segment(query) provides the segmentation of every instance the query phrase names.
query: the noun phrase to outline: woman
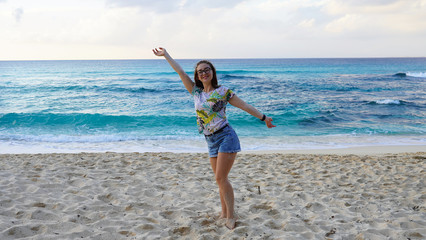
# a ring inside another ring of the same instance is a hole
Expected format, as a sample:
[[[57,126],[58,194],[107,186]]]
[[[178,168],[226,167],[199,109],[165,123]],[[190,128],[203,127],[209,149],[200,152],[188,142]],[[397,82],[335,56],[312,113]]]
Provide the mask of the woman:
[[[165,48],[153,49],[155,56],[163,56],[171,66],[179,75],[185,87],[194,98],[195,105],[197,116],[197,123],[199,128],[199,132],[204,134],[208,145],[209,151],[210,161],[219,189],[222,212],[219,218],[226,218],[226,227],[234,230],[237,219],[234,212],[234,194],[232,186],[227,178],[236,157],[237,152],[241,151],[239,140],[235,132],[229,124],[225,114],[226,105],[228,101],[232,105],[241,109],[265,122],[268,128],[276,127],[272,123],[272,119],[261,113],[252,106],[246,103],[237,96],[229,89],[218,85],[215,67],[209,61],[204,60],[197,63],[194,75],[195,84],[181,67],[167,52]]]

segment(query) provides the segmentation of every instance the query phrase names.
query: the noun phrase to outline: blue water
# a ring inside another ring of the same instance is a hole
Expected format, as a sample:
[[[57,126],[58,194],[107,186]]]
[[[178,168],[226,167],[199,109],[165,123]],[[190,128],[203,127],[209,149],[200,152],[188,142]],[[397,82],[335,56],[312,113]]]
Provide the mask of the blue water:
[[[193,101],[176,74],[163,58],[154,60],[44,61],[0,61],[0,153],[35,152],[140,151],[204,152],[206,148],[203,137],[198,134]],[[384,59],[240,59],[212,60],[218,71],[219,83],[231,88],[244,100],[273,118],[277,128],[268,129],[258,120],[239,109],[229,106],[226,111],[231,124],[238,133],[244,150],[276,150],[322,148],[336,148],[352,146],[410,144],[426,144],[426,58],[388,58]],[[191,77],[197,60],[177,60]]]

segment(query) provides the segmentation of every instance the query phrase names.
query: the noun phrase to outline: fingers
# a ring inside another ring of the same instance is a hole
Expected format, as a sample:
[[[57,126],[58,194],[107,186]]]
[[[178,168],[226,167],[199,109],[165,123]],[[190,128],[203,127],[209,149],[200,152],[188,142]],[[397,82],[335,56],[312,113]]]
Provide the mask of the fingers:
[[[265,122],[268,128],[271,128],[276,127],[276,126],[272,124],[273,119],[269,117],[266,117]]]
[[[160,47],[158,49],[156,48],[152,49],[153,53],[158,56],[162,56],[164,54],[165,50],[164,48]]]

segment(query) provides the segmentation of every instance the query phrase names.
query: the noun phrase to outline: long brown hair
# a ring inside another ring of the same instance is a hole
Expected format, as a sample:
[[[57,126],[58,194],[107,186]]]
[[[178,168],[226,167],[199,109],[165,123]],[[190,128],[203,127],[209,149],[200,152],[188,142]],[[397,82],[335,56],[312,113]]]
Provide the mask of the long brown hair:
[[[212,63],[210,61],[206,60],[201,60],[196,64],[194,74],[194,78],[196,86],[202,89],[204,89],[204,87],[202,83],[199,79],[198,77],[198,73],[197,69],[199,65],[205,63],[203,64],[208,64],[211,69],[213,73],[213,76],[211,81],[212,85],[212,87],[216,89],[217,88],[219,87],[217,78],[216,74],[216,70]]]

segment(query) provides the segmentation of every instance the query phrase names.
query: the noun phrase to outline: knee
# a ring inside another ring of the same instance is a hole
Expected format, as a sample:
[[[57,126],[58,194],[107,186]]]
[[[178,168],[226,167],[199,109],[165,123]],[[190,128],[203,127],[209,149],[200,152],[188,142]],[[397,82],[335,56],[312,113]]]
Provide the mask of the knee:
[[[226,183],[227,181],[227,177],[221,176],[216,175],[216,177],[215,175],[216,181],[218,185],[222,185]]]

